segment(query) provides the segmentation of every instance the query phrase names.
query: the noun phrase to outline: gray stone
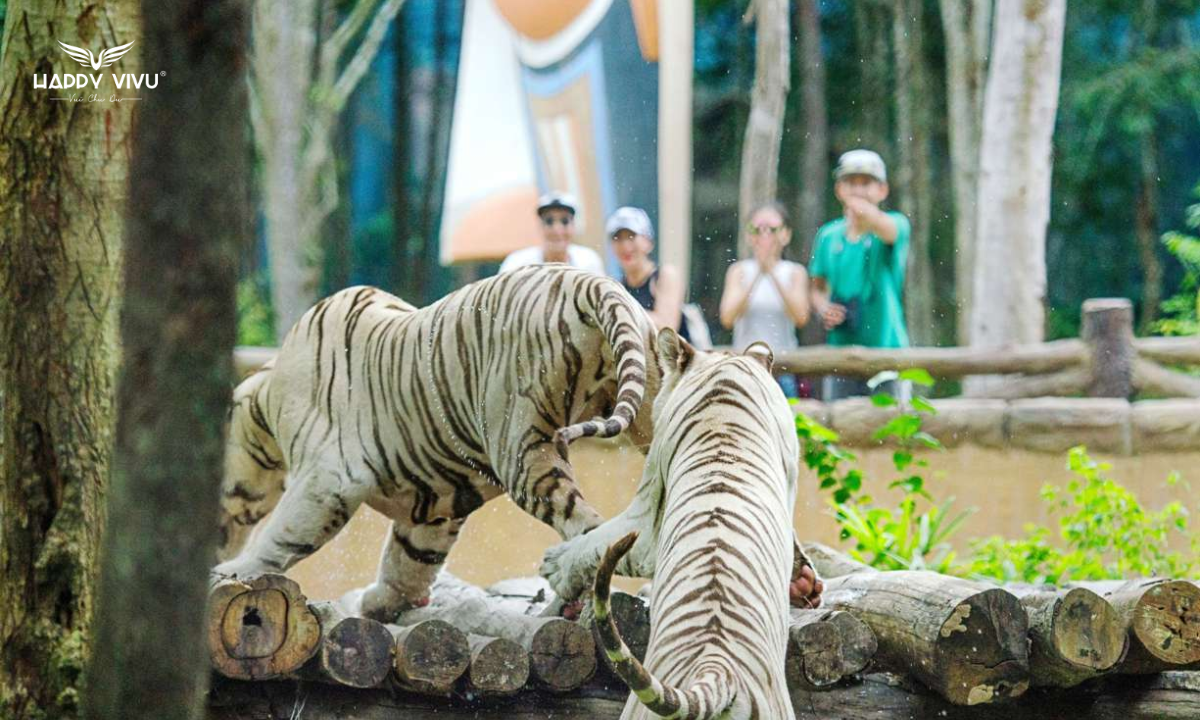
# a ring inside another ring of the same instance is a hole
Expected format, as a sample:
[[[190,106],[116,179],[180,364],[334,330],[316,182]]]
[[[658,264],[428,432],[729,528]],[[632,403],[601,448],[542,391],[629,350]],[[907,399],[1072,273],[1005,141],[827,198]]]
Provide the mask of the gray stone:
[[[1194,399],[1141,400],[1132,405],[1133,446],[1136,453],[1144,453],[1160,451],[1175,452],[1200,451],[1200,400]]]
[[[1010,446],[1044,452],[1063,452],[1076,445],[1085,445],[1092,451],[1126,456],[1132,452],[1131,408],[1129,402],[1123,399],[1093,398],[1037,398],[1012,401],[1009,406],[1007,424]]]

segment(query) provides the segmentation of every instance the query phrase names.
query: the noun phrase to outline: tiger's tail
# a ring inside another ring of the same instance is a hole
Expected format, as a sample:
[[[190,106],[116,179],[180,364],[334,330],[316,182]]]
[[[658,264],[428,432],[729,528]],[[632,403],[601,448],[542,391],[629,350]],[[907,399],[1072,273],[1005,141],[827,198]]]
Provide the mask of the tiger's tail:
[[[663,683],[649,672],[631,653],[621,637],[611,615],[609,605],[611,577],[618,563],[630,550],[638,538],[638,533],[634,532],[627,535],[608,548],[597,570],[594,586],[593,606],[597,630],[605,653],[615,673],[627,684],[638,700],[652,712],[664,717],[715,718],[734,702],[734,689],[727,676],[715,673],[706,675],[688,687],[680,689]]]
[[[646,392],[647,376],[647,348],[642,328],[649,319],[636,315],[642,311],[615,281],[608,280],[599,287],[599,296],[593,306],[593,319],[601,327],[612,350],[617,371],[617,396],[611,416],[578,423],[559,429],[555,436],[555,446],[559,455],[566,461],[568,444],[581,437],[613,438],[623,432],[632,424]]]

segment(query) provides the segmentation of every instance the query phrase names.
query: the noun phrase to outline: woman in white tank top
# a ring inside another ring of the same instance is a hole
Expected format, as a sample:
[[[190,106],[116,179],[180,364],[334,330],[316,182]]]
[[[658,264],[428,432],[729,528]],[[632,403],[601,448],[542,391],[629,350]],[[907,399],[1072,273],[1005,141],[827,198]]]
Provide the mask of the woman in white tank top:
[[[755,341],[765,341],[776,353],[800,347],[794,329],[805,326],[809,318],[808,283],[807,271],[802,265],[781,259],[783,248],[791,241],[791,231],[785,210],[777,203],[769,203],[758,208],[752,213],[747,233],[754,257],[733,264],[727,272],[724,289],[720,304],[720,320],[724,327],[733,329],[733,345],[739,352]],[[796,382],[793,376],[780,376],[780,383],[788,397],[796,396]]]

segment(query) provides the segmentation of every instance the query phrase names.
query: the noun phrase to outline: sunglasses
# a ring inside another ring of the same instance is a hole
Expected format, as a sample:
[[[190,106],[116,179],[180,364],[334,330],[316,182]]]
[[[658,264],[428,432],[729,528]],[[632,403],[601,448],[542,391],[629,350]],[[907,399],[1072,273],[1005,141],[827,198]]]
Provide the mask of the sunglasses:
[[[775,235],[783,231],[786,226],[780,225],[773,226],[765,225],[748,225],[747,229],[750,234],[755,236],[762,235]]]
[[[548,227],[552,227],[557,223],[565,227],[572,224],[573,218],[568,216],[566,217],[558,217],[558,218],[547,216],[541,218],[543,224]]]

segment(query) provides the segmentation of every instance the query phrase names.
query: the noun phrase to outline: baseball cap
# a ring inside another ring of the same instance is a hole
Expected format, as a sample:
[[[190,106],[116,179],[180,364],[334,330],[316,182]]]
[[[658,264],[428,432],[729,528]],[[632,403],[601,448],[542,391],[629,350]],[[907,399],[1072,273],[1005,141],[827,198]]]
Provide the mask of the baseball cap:
[[[608,219],[605,226],[605,234],[610,237],[624,229],[651,239],[655,236],[652,225],[646,212],[638,207],[624,206],[617,209]]]
[[[881,182],[887,182],[886,169],[884,162],[880,155],[873,151],[865,149],[854,149],[841,155],[834,173],[835,179],[839,180],[848,175],[864,175],[872,177]]]
[[[544,210],[556,208],[567,210],[574,216],[577,211],[577,201],[571,194],[563,192],[553,191],[541,196],[538,201],[537,212],[540,215]]]

